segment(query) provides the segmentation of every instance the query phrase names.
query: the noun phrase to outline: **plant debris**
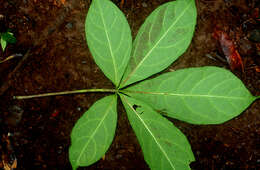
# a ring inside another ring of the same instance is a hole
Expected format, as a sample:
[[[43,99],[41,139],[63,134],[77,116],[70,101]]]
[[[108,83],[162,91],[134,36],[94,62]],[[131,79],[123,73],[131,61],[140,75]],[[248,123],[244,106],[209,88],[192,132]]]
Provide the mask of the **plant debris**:
[[[232,71],[236,70],[234,69],[238,69],[243,72],[244,72],[244,69],[243,62],[240,55],[237,50],[233,42],[228,35],[224,31],[216,29],[213,34],[213,37],[217,40],[218,40],[221,47],[222,51],[224,54],[228,63],[231,68]]]

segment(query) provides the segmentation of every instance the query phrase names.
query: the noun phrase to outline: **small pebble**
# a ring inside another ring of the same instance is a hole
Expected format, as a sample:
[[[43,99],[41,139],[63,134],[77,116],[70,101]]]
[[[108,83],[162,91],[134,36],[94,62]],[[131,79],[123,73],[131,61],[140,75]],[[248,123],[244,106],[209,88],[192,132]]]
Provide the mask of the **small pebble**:
[[[143,1],[142,6],[145,8],[149,6],[144,2]]]
[[[83,109],[81,107],[77,107],[77,110],[80,111]]]
[[[70,22],[68,23],[67,23],[65,27],[68,29],[69,29],[73,28],[73,24]]]
[[[61,154],[63,149],[63,147],[61,146],[59,146],[57,152],[59,154]]]
[[[115,159],[119,159],[123,157],[121,154],[117,154],[115,157],[117,158]]]
[[[8,108],[9,113],[5,120],[8,125],[15,126],[21,121],[24,110],[18,106],[16,105],[14,105]]]
[[[15,135],[13,133],[9,132],[8,132],[7,136],[9,137],[13,137]]]

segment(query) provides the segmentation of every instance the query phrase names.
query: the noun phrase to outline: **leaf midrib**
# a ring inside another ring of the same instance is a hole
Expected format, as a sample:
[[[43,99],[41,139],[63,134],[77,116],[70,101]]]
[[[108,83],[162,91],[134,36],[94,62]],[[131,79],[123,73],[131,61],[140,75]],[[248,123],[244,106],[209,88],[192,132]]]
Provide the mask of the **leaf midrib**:
[[[98,2],[98,6],[102,20],[102,24],[103,23],[106,36],[108,43],[109,48],[112,59],[113,64],[114,68],[113,66],[114,71],[115,81],[116,86],[118,82],[117,81],[118,77],[117,79],[117,73],[118,73],[116,65],[115,58],[112,48],[109,36],[107,31],[107,27],[104,19],[103,12]]]
[[[122,88],[124,85],[131,77],[137,70],[142,64],[146,59],[152,52],[155,49],[162,39],[164,39],[164,38],[168,33],[171,29],[179,20],[184,14],[188,9],[192,3],[192,1],[190,1],[190,5],[189,3],[186,8],[183,11],[172,24],[166,31],[153,47],[148,52],[145,56],[139,63],[135,68],[127,77],[122,84]]]
[[[189,97],[197,97],[214,98],[230,99],[239,100],[245,100],[245,97],[235,97],[223,96],[217,95],[201,94],[189,94],[177,93],[159,92],[155,92],[139,91],[135,91],[125,90],[122,92],[127,93],[137,93],[142,94],[155,95],[172,96]],[[251,96],[246,96],[249,97],[253,97]]]
[[[156,139],[156,138],[150,130],[149,128],[140,116],[136,111],[131,105],[128,101],[128,100],[123,97],[125,96],[122,96],[125,101],[135,114],[139,119],[144,126],[146,130],[147,130],[154,140],[159,148],[162,152],[163,154],[166,158],[170,164],[173,169],[175,170],[175,168],[167,154],[161,145]]]

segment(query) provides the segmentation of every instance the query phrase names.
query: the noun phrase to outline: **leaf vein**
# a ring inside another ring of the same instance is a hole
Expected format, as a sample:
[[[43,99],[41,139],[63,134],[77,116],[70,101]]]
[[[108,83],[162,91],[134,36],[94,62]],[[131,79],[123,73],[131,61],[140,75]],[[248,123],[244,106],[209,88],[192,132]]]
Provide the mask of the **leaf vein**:
[[[100,121],[100,122],[90,137],[90,139],[94,140],[93,139],[94,135],[96,134],[100,126],[101,126],[105,119],[107,117],[110,110],[110,109],[113,105],[114,100],[112,100],[109,105],[103,117]],[[91,140],[88,140],[82,149],[76,161],[77,163],[78,164],[79,164],[80,158],[83,156],[84,152],[88,146]]]
[[[124,83],[132,76],[143,63],[147,58],[153,51],[164,38],[172,28],[181,18],[189,8],[191,6],[192,2],[193,1],[188,2],[190,3],[182,12],[176,19],[169,27],[166,31],[161,37],[153,46],[144,57],[137,65],[134,69],[128,76],[125,80]]]

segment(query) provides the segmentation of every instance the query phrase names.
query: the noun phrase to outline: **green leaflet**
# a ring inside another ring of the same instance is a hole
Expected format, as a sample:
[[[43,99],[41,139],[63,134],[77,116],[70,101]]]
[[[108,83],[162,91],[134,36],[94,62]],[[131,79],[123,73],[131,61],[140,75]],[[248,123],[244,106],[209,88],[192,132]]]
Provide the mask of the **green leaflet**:
[[[7,42],[2,38],[4,37],[0,37],[1,38],[0,43],[1,43],[2,51],[4,51],[7,45]]]
[[[120,87],[124,87],[135,82],[142,80],[152,75],[161,71],[166,68],[182,54],[186,50],[190,43],[195,29],[196,19],[196,8],[194,0],[179,0],[164,4],[159,7],[146,19],[144,24],[141,27],[133,44],[133,49],[131,58],[125,74],[124,74],[122,83],[121,83]]]
[[[160,113],[167,115],[167,116],[195,124],[215,124],[222,123],[233,118],[238,115],[250,105],[256,98],[250,94],[250,93],[239,79],[227,70],[215,67],[202,67],[198,68],[190,68],[167,73],[161,75],[153,79],[144,81],[123,91],[125,93],[132,97],[145,102],[151,106]]]
[[[130,28],[126,19],[123,14],[113,3],[108,0],[93,0],[89,9],[86,20],[85,25],[85,29],[88,46],[93,56],[96,63],[101,69],[108,78],[117,86],[119,85],[121,79],[130,57],[131,50],[132,46],[132,40]]]
[[[9,32],[4,32],[6,33],[2,33],[1,37],[3,37],[1,38],[7,42],[8,43],[12,43],[10,44],[16,43],[16,39],[13,35],[13,33]]]
[[[144,155],[144,159],[152,170],[183,170],[190,169],[189,163],[195,160],[190,146],[188,141],[182,132],[175,127],[174,127],[172,123],[153,110],[151,107],[140,101],[126,96],[124,95],[120,95],[125,108],[126,108],[127,115],[131,125],[132,126],[140,144]]]
[[[108,149],[112,142],[115,132],[116,125],[117,119],[116,107],[117,103],[117,95],[111,95],[99,100],[87,111],[84,114],[77,122],[73,128],[71,135],[71,145],[69,149],[69,158],[71,163],[74,170],[81,166],[87,166],[92,164],[99,160],[105,153]]]

